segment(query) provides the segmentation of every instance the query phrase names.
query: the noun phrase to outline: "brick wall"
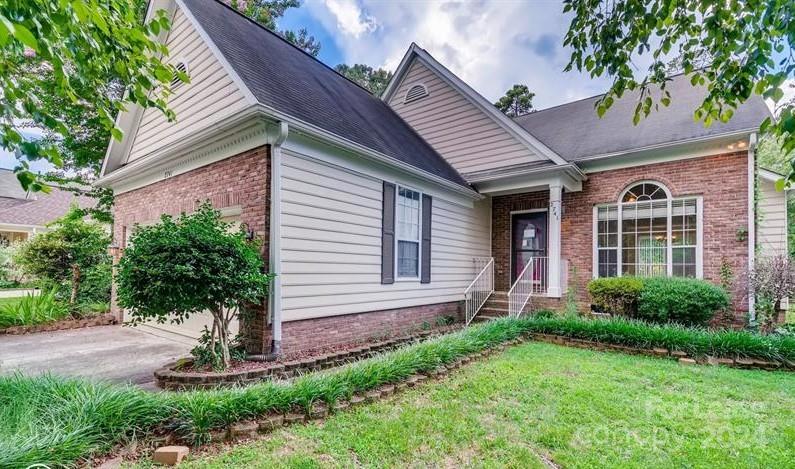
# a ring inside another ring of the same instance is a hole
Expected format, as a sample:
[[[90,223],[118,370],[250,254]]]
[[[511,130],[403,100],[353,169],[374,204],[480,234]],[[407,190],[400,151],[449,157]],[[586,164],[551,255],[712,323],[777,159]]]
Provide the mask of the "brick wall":
[[[114,207],[115,222],[113,237],[118,246],[123,247],[126,233],[133,228],[134,224],[155,221],[163,213],[177,215],[182,212],[191,212],[203,201],[210,200],[215,208],[241,207],[240,222],[248,226],[262,242],[263,257],[268,261],[269,235],[270,154],[268,146],[262,146],[243,153],[135,190],[117,195]],[[248,331],[248,348],[253,353],[263,353],[270,350],[270,332],[265,311],[261,306],[253,309],[245,324],[241,324],[241,331]],[[121,314],[114,300],[113,311],[120,318]]]
[[[282,325],[282,343],[283,353],[288,355],[300,352],[362,342],[372,339],[380,339],[407,334],[422,328],[424,323],[431,327],[436,327],[439,318],[452,317],[457,321],[462,319],[460,301],[420,306],[327,317],[285,322]]]
[[[596,204],[616,202],[621,192],[634,182],[641,180],[656,180],[666,185],[675,197],[699,195],[703,198],[703,263],[704,278],[716,284],[720,281],[720,268],[724,260],[729,261],[736,278],[748,267],[748,241],[737,241],[737,229],[748,227],[747,151],[743,151],[699,158],[592,173],[589,173],[581,192],[563,193],[562,240],[562,257],[570,261],[570,266],[577,269],[576,279],[570,275],[568,284],[576,286],[582,304],[589,302],[584,287],[592,277],[593,221],[593,208]],[[492,248],[495,259],[496,288],[507,290],[509,282],[510,212],[548,206],[548,191],[543,192],[494,197],[492,201]],[[747,308],[747,298],[742,288],[736,288],[733,298],[737,319],[741,319]],[[553,305],[560,301],[538,300]]]

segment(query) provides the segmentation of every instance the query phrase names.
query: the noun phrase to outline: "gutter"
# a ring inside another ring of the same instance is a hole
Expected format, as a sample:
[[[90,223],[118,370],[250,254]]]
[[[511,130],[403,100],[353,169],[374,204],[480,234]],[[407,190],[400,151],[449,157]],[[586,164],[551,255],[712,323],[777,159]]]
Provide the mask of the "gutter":
[[[704,142],[717,139],[744,135],[758,131],[758,127],[757,127],[699,137],[683,140],[668,142],[614,152],[595,155],[579,158],[572,161],[576,163],[586,163],[597,160],[625,155],[629,155],[642,152],[679,146],[685,144]]]
[[[756,221],[757,213],[755,209],[756,169],[755,153],[758,142],[758,137],[755,132],[750,135],[748,150],[748,168],[747,172],[748,180],[748,211],[749,215],[748,220],[748,269],[750,273],[755,267],[756,241]],[[756,319],[755,308],[755,295],[749,284],[748,293],[748,311],[749,317],[752,321]]]
[[[375,161],[400,169],[416,176],[444,187],[452,191],[480,201],[485,197],[473,189],[441,177],[398,160],[385,154],[374,150],[316,126],[290,116],[260,103],[254,106],[261,113],[267,116],[289,124],[294,132],[321,138],[334,145],[345,150],[352,151]]]
[[[278,132],[271,146],[271,185],[270,192],[269,261],[271,271],[274,275],[270,295],[270,304],[272,325],[271,358],[278,358],[281,354],[282,330],[281,307],[281,251],[280,247],[281,231],[281,206],[282,184],[281,176],[282,158],[282,146],[288,135],[289,130],[287,122],[278,122]]]
[[[356,153],[371,160],[396,168],[474,200],[481,200],[485,197],[473,189],[413,166],[313,125],[294,118],[262,104],[256,104],[241,111],[232,118],[216,122],[156,151],[119,168],[94,182],[92,186],[107,187],[133,173],[138,173],[179,158],[186,150],[202,141],[207,135],[232,128],[253,117],[260,116],[288,124],[293,132],[319,138],[336,147]]]

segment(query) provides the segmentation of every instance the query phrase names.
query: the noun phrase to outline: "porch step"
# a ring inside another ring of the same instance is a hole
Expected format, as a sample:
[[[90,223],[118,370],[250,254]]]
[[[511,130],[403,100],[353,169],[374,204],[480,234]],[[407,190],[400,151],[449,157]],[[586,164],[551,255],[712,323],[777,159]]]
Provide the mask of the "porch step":
[[[509,305],[507,292],[501,291],[495,291],[486,302],[475,317],[473,321],[482,322],[509,316]]]

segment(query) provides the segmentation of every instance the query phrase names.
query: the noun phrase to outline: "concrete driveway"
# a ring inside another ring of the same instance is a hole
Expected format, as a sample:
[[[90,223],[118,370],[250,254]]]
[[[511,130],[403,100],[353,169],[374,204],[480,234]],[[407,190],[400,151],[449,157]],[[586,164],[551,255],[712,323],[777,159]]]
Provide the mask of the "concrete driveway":
[[[0,374],[10,374],[17,370],[31,376],[47,372],[58,375],[96,378],[118,382],[129,382],[151,388],[154,382],[153,371],[168,362],[187,355],[191,347],[188,342],[151,334],[137,329],[115,325],[45,333],[38,333],[18,336],[0,335]]]

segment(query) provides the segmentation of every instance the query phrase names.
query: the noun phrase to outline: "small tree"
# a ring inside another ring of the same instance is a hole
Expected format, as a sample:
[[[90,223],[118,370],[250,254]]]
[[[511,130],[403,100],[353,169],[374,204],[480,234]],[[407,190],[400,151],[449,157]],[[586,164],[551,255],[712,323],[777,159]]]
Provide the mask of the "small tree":
[[[68,213],[48,226],[52,230],[38,235],[20,246],[14,260],[23,272],[41,279],[56,283],[71,282],[71,287],[69,303],[73,306],[77,300],[83,272],[104,262],[110,262],[107,250],[111,240],[104,225],[85,219],[83,211],[73,204]]]
[[[150,319],[163,323],[170,319],[174,323],[181,323],[193,314],[208,311],[212,314],[213,322],[210,338],[209,352],[224,369],[230,362],[229,343],[229,325],[245,303],[259,303],[265,298],[271,276],[264,273],[265,266],[256,243],[248,241],[244,231],[231,232],[229,224],[220,221],[220,213],[205,202],[194,214],[183,214],[177,219],[164,214],[158,224],[144,227],[137,227],[119,263],[117,278],[119,305],[130,310],[133,324]],[[220,348],[220,357],[217,356],[216,345]]]
[[[758,320],[765,332],[772,329],[777,315],[781,310],[781,303],[783,299],[795,296],[795,262],[786,255],[779,255],[771,257],[760,259],[749,275],[749,283],[756,296]]]
[[[510,89],[494,105],[505,114],[511,117],[518,117],[535,111],[532,103],[535,93],[530,92],[526,85],[516,84]]]

